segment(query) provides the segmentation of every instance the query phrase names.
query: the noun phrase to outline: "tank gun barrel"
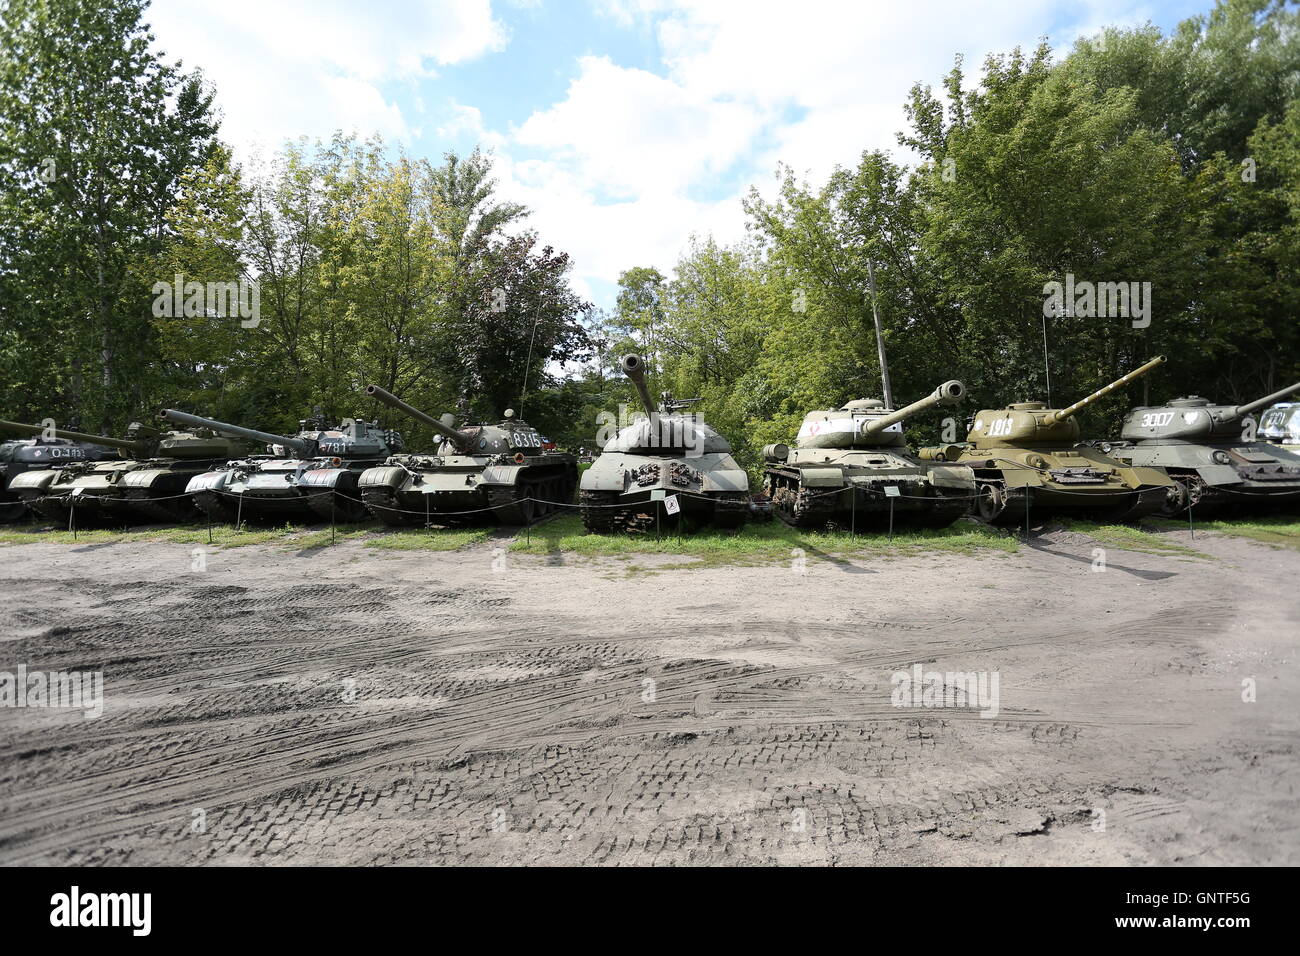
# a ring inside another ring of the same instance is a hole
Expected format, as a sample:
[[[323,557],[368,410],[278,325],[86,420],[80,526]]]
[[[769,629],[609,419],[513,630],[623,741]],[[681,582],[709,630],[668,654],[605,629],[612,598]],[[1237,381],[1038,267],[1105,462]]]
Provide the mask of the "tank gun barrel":
[[[936,405],[956,404],[964,397],[966,390],[964,384],[957,380],[950,380],[937,387],[930,395],[878,418],[872,419],[864,423],[861,429],[864,435],[873,436],[894,424]]]
[[[467,450],[468,442],[465,435],[456,429],[449,427],[440,421],[398,398],[383,388],[374,384],[366,386],[366,394],[426,425],[462,451]]]
[[[647,413],[652,416],[656,415],[659,410],[651,395],[646,382],[644,370],[644,361],[638,354],[629,354],[622,357],[620,361],[620,366],[625,375],[631,380]]]
[[[120,439],[56,428],[52,431],[55,437],[76,441],[96,444],[119,449],[137,455],[148,455],[156,444],[156,430],[151,436],[139,439]],[[0,431],[29,435],[46,431],[44,426],[0,420]]]
[[[1165,356],[1161,355],[1156,357],[1129,373],[1112,382],[1081,400],[1065,408],[1049,413],[1043,420],[1043,424],[1050,425],[1067,419],[1105,395],[1146,374],[1167,361]]]
[[[1243,417],[1286,398],[1300,390],[1300,382],[1297,382],[1257,400],[1249,403],[1237,406],[1227,415],[1223,416],[1220,420],[1228,421]]]
[[[317,443],[311,440],[289,437],[242,427],[209,419],[172,409],[164,409],[159,414],[159,418],[178,424],[196,428],[203,428],[256,442],[283,445],[291,449],[301,457],[312,457],[317,451]]]

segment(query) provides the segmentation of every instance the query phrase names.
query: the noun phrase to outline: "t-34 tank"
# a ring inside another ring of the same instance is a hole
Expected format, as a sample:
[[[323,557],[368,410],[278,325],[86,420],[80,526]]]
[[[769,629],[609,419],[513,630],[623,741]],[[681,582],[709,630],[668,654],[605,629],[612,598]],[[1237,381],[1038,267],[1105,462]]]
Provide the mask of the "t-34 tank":
[[[186,488],[197,507],[216,520],[238,522],[246,518],[316,516],[328,521],[362,521],[368,513],[360,500],[358,481],[361,474],[403,447],[400,433],[387,431],[365,421],[350,421],[336,428],[323,428],[316,420],[301,420],[299,433],[292,437],[231,425],[168,409],[159,414],[172,422],[224,430],[253,442],[266,442],[269,453],[223,462],[221,466],[192,477]]]
[[[1257,430],[1257,437],[1271,444],[1280,446],[1286,450],[1300,453],[1300,402],[1279,402],[1267,409],[1261,414]]]
[[[849,402],[838,409],[814,411],[805,416],[793,449],[781,444],[765,447],[767,492],[778,517],[795,527],[821,527],[832,521],[854,530],[882,526],[892,520],[916,527],[946,527],[967,511],[975,491],[973,475],[968,466],[924,461],[914,456],[904,441],[902,421],[933,406],[958,403],[966,392],[961,382],[952,379],[925,398],[897,410],[886,409],[880,400],[864,399]]]
[[[1163,468],[1178,486],[1165,505],[1163,513],[1173,516],[1191,507],[1194,515],[1265,509],[1294,510],[1300,507],[1300,456],[1253,437],[1258,433],[1248,415],[1300,390],[1300,382],[1253,402],[1236,406],[1214,405],[1200,396],[1179,397],[1162,406],[1134,408],[1126,418],[1119,442],[1103,443],[1103,450],[1128,464]]]
[[[432,521],[462,523],[494,518],[503,525],[525,525],[572,500],[577,481],[577,459],[569,454],[543,451],[541,435],[507,409],[504,420],[496,425],[468,424],[453,428],[450,416],[440,421],[411,406],[377,385],[368,385],[365,393],[433,429],[443,439],[436,452],[429,455],[404,454],[392,456],[383,464],[364,471],[359,482],[365,506],[384,523],[393,526],[419,525]]]
[[[53,430],[56,437],[117,449],[117,457],[77,461],[55,468],[24,471],[10,482],[10,490],[40,514],[53,521],[67,523],[74,504],[78,516],[105,516],[170,521],[195,517],[194,505],[184,493],[190,478],[248,450],[244,443],[209,429],[164,431],[133,421],[123,439],[108,438],[59,429]],[[40,432],[41,426],[22,426]]]
[[[11,487],[11,482],[26,471],[58,469],[68,464],[86,461],[101,461],[116,457],[116,451],[102,444],[55,437],[46,437],[42,434],[32,438],[0,441],[0,523],[20,520],[28,511],[27,505]],[[0,430],[20,434],[51,431],[42,427],[0,420]]]
[[[1103,396],[1166,362],[1162,355],[1065,409],[1048,409],[1042,402],[1025,402],[977,412],[965,443],[925,448],[917,452],[921,458],[968,464],[974,471],[976,494],[974,512],[981,520],[995,524],[1014,524],[1025,520],[1027,509],[1037,513],[1068,513],[1108,521],[1133,521],[1160,510],[1177,486],[1160,468],[1130,466],[1103,453],[1100,449],[1081,443],[1076,413]]]
[[[679,516],[694,524],[710,523],[723,529],[741,526],[749,514],[748,476],[732,457],[730,443],[696,416],[679,411],[693,400],[677,401],[666,395],[658,406],[653,400],[645,382],[643,361],[635,354],[623,356],[620,367],[633,383],[649,418],[636,420],[610,439],[592,465],[580,477],[580,502],[583,522],[588,531],[599,532],[653,528],[657,518],[655,508],[668,508],[655,497],[675,497]]]

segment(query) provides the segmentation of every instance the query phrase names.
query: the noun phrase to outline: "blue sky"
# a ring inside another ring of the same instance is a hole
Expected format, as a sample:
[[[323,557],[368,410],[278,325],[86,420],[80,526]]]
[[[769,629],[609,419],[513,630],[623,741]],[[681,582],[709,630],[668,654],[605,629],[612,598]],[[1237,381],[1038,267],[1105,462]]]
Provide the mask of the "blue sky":
[[[446,150],[468,151],[477,143],[494,150],[501,194],[529,205],[542,240],[572,254],[576,287],[600,306],[612,305],[620,270],[643,264],[669,272],[693,233],[735,242],[745,234],[740,199],[752,184],[769,192],[778,160],[815,180],[873,148],[895,149],[894,133],[904,125],[902,105],[912,82],[937,83],[960,52],[972,73],[987,53],[1032,46],[1045,35],[1059,51],[1108,25],[1155,24],[1166,31],[1188,16],[1210,11],[1212,0],[1014,0],[991,3],[951,0],[832,2],[825,0],[377,0],[156,0],[148,13],[160,49],[204,70],[215,86],[225,135],[244,162],[273,151],[287,139],[327,137],[337,129],[380,135],[411,154],[437,158]]]

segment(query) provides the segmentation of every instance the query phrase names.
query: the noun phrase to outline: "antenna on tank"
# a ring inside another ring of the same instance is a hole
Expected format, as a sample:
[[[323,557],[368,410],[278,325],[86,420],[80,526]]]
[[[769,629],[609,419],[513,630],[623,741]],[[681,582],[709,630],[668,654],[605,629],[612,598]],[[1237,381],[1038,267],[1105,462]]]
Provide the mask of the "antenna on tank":
[[[518,404],[519,406],[518,418],[522,421],[522,416],[527,385],[536,332],[541,319],[540,315],[536,315],[533,322],[527,359],[525,365],[523,384]]]
[[[892,392],[883,337],[882,327],[878,310],[874,269],[872,260],[869,256],[867,260],[873,319],[878,349],[878,356],[882,381],[882,397],[887,408],[893,409]]]

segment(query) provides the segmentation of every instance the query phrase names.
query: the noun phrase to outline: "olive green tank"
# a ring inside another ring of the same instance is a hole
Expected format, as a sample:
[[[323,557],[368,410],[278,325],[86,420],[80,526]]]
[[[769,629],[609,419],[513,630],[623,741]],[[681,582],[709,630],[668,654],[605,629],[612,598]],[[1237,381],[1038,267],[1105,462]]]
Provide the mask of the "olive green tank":
[[[975,490],[973,473],[967,465],[921,460],[905,445],[902,421],[931,407],[959,403],[966,391],[962,383],[954,380],[941,385],[925,398],[897,410],[887,409],[881,401],[873,399],[854,400],[837,409],[812,411],[804,418],[793,448],[779,443],[764,448],[766,487],[774,511],[785,523],[798,527],[821,527],[832,521],[855,531],[882,527],[891,521],[915,527],[945,527],[967,512]]]
[[[922,448],[918,454],[925,460],[955,462],[972,467],[977,490],[972,513],[990,524],[1015,524],[1026,520],[1026,514],[1072,514],[1110,522],[1132,521],[1161,510],[1170,495],[1178,493],[1176,485],[1160,468],[1130,466],[1080,441],[1080,427],[1074,415],[1101,397],[1147,373],[1166,361],[1162,355],[1064,409],[1050,409],[1042,402],[1021,402],[999,409],[983,409],[975,415],[965,443]]]

